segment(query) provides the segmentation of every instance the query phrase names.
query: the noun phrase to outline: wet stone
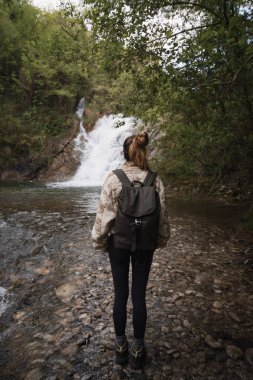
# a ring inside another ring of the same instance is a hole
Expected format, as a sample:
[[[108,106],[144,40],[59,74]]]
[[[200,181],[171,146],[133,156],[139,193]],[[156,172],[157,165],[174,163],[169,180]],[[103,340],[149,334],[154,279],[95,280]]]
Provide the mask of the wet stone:
[[[188,329],[191,329],[191,325],[189,321],[187,320],[183,320],[183,326]]]
[[[227,359],[227,354],[225,350],[221,350],[223,351],[219,351],[215,356],[215,360],[218,362],[225,362]]]
[[[78,349],[78,345],[76,344],[72,344],[62,350],[63,354],[69,357],[74,357],[76,354]]]
[[[32,370],[25,376],[25,380],[39,380],[43,378],[43,374],[41,372],[39,368],[36,368]]]
[[[161,329],[162,333],[167,334],[169,332],[169,328],[163,325]]]
[[[207,335],[205,338],[205,341],[208,346],[214,349],[218,349],[222,348],[222,344],[218,341],[214,339],[211,335]]]
[[[245,356],[248,363],[253,367],[253,348],[248,348],[246,351],[246,352]]]
[[[234,361],[230,359],[228,359],[226,363],[226,366],[231,369],[235,367],[235,365],[236,365]]]
[[[81,378],[81,380],[91,380],[92,378],[92,374],[85,374],[87,375],[83,375]]]
[[[213,304],[213,308],[215,309],[219,309],[219,310],[223,308],[223,304],[219,301],[215,301]]]
[[[243,352],[239,347],[231,345],[230,345],[226,347],[226,350],[227,354],[231,359],[236,360],[242,357],[243,356]]]

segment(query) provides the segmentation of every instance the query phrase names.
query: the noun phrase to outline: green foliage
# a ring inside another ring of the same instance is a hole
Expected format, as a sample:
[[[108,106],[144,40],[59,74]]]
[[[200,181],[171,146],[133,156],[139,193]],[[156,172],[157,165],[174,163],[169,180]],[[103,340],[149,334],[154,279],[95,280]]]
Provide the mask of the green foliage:
[[[34,7],[25,0],[16,0],[10,1],[0,0],[0,32],[1,36],[0,59],[0,126],[1,130],[0,141],[0,149],[3,153],[0,157],[0,164],[3,168],[22,159],[32,157],[38,152],[43,153],[43,146],[48,136],[63,136],[69,127],[66,119],[73,114],[78,100],[84,96],[88,102],[92,95],[93,89],[91,67],[93,67],[91,55],[92,45],[92,37],[83,24],[82,18],[77,15],[73,17],[65,10],[49,13],[45,13]]]
[[[69,4],[59,11],[49,13],[40,11],[25,0],[0,0],[0,128],[0,162],[1,168],[21,157],[27,157],[42,151],[47,136],[60,137],[64,135],[69,126],[66,120],[74,112],[78,99],[84,95],[87,104],[86,123],[90,129],[101,114],[112,112],[121,112],[141,118],[153,135],[159,136],[159,144],[153,148],[156,153],[155,164],[167,176],[208,178],[211,188],[231,179],[235,187],[246,190],[252,184],[253,148],[253,44],[252,33],[253,27],[251,3],[245,0],[183,1],[151,0],[134,1],[88,0],[82,2],[88,6],[81,11]],[[87,30],[87,20],[92,26],[92,30]],[[176,19],[181,24],[175,29]]]
[[[212,187],[232,177],[238,188],[245,188],[252,182],[253,150],[253,65],[253,41],[252,37],[253,25],[251,2],[242,0],[209,1],[205,0],[188,2],[159,0],[153,1],[147,0],[136,2],[121,0],[114,2],[107,0],[89,0],[90,9],[89,14],[94,26],[95,33],[104,41],[112,41],[122,50],[115,67],[117,71],[119,63],[122,73],[117,77],[110,94],[117,97],[119,107],[141,118],[148,124],[164,132],[160,145],[160,154],[157,165],[169,175],[173,173],[179,176],[192,175],[209,178]],[[171,20],[180,20],[181,25],[177,30],[173,29]],[[124,71],[128,76],[129,84],[126,89],[122,82],[125,76]]]

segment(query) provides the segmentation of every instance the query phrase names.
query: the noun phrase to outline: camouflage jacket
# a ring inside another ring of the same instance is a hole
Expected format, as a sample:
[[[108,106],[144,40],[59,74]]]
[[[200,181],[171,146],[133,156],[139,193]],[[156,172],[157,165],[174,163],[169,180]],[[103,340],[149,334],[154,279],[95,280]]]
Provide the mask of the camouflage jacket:
[[[117,212],[118,205],[117,200],[119,194],[122,187],[121,183],[117,176],[112,172],[110,172],[106,179],[102,189],[97,213],[95,223],[92,230],[92,238],[94,249],[105,251],[107,250],[108,239],[111,233],[113,233],[114,222]],[[157,192],[159,193],[161,205],[161,210],[159,227],[158,246],[160,248],[165,246],[170,236],[170,231],[166,208],[164,187],[161,179],[157,176],[155,184]],[[127,175],[130,181],[138,181],[143,182],[147,174],[147,171],[142,170],[131,162],[125,162],[121,167]]]

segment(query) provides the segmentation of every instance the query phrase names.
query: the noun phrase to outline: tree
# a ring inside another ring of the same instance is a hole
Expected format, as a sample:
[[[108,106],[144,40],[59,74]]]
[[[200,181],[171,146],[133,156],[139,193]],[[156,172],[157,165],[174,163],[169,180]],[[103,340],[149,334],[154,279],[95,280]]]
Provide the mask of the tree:
[[[253,116],[252,112],[253,82],[252,63],[253,59],[252,20],[252,10],[250,1],[219,0],[209,1],[155,0],[129,1],[89,0],[90,14],[98,38],[123,46],[122,53],[122,67],[134,73],[136,94],[134,98],[133,109],[141,118],[164,127],[170,146],[169,153],[162,152],[167,161],[172,164],[167,166],[167,172],[178,167],[178,172],[185,174],[185,170],[192,174],[208,176],[214,184],[231,175],[239,187],[246,186],[252,182],[252,134]]]

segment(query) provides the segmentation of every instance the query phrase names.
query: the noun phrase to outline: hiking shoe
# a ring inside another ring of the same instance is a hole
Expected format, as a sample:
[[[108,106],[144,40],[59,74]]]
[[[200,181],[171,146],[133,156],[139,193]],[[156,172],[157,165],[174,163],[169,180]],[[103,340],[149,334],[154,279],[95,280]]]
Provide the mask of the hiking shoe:
[[[121,345],[119,345],[116,341],[115,343],[116,361],[117,364],[123,365],[128,363],[128,354],[129,356],[128,347],[128,343],[126,339],[125,342]]]
[[[146,350],[144,345],[141,346],[141,348],[137,350],[134,346],[135,345],[132,345],[130,354],[131,356],[131,360],[130,364],[132,369],[135,370],[137,370],[142,369],[145,363],[146,357]]]

